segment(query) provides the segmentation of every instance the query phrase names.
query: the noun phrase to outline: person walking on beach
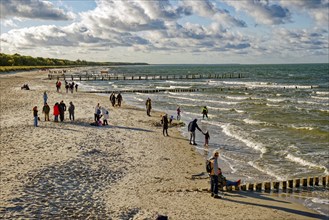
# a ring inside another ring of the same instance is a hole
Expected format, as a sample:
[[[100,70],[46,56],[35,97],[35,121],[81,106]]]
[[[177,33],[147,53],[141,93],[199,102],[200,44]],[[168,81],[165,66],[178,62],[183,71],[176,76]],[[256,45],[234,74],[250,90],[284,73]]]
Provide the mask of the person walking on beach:
[[[177,120],[178,122],[181,118],[181,114],[180,116],[181,111],[180,106],[178,106],[176,112],[177,110]]]
[[[118,106],[121,107],[121,103],[123,98],[122,97],[121,93],[119,92],[116,98],[118,103]]]
[[[151,100],[149,97],[146,101],[145,106],[146,104],[146,111],[148,116],[152,116],[150,114],[152,107]]]
[[[59,80],[56,82],[56,86],[57,92],[60,92],[61,86],[61,82]]]
[[[76,82],[75,87],[76,93],[78,90],[78,84]]]
[[[73,121],[74,121],[74,114],[75,106],[74,106],[72,101],[69,103],[70,105],[68,109],[69,115],[69,119]]]
[[[205,115],[208,120],[208,110],[206,106],[204,106],[202,110],[203,118],[204,119]]]
[[[43,107],[42,111],[45,115],[45,121],[50,121],[49,118],[50,108],[48,104],[46,102]]]
[[[112,92],[110,96],[110,101],[112,105],[113,108],[115,105],[115,100],[116,98],[114,92]]]
[[[47,103],[48,96],[47,95],[46,90],[43,95],[44,105]]]
[[[215,198],[221,198],[218,194],[218,181],[219,167],[218,161],[219,153],[218,151],[214,151],[213,154],[213,155],[209,160],[209,162],[211,169],[209,174],[211,179],[211,196]]]
[[[33,110],[34,122],[34,127],[38,127],[38,111],[37,106],[34,106]]]
[[[59,110],[59,106],[58,102],[56,102],[53,108],[54,121],[57,122],[58,122],[58,115],[60,114]]]
[[[197,128],[200,132],[202,132],[203,133],[201,129],[199,127],[197,123],[197,119],[194,119],[194,120],[190,122],[188,126],[188,130],[190,134],[190,145],[197,145],[195,141],[195,132]]]
[[[168,115],[166,114],[162,116],[161,122],[163,126],[163,136],[169,136],[168,133],[168,122],[169,124],[168,119]]]
[[[95,108],[94,116],[94,120],[97,124],[100,118],[101,111],[100,108],[100,104],[98,103]]]

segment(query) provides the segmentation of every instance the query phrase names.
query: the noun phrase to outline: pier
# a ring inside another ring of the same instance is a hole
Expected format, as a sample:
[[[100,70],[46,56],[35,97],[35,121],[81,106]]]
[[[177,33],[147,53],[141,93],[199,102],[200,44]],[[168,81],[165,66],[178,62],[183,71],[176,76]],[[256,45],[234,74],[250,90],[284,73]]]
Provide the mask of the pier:
[[[213,79],[236,78],[243,78],[243,75],[240,73],[234,73],[214,74],[186,74],[176,75],[172,74],[162,75],[149,75],[145,74],[141,75],[133,75],[117,74],[119,75],[104,73],[106,74],[92,74],[86,73],[70,74],[66,73],[58,74],[54,74],[48,73],[48,79],[50,80],[54,79],[58,80],[63,79],[63,80],[82,81],[102,81],[125,80],[182,80],[205,79]]]

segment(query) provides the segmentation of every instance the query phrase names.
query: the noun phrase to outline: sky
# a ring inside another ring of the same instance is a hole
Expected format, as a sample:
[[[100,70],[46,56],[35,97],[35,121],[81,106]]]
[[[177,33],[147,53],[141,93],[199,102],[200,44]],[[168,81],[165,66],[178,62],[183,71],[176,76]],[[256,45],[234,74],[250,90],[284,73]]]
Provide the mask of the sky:
[[[46,0],[0,0],[0,17],[1,21],[0,46],[1,53],[26,55],[36,57],[43,57],[104,62],[144,62],[152,64],[257,64],[310,63],[329,63],[329,57],[329,0]]]

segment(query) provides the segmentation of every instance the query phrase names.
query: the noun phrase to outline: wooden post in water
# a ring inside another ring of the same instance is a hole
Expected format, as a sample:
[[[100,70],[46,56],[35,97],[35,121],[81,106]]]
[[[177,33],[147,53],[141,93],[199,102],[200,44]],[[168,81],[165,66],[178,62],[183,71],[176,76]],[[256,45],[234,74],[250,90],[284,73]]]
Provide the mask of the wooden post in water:
[[[292,189],[293,187],[293,180],[288,180],[288,187]]]
[[[314,182],[316,186],[319,186],[319,177],[314,177]]]
[[[327,180],[326,182],[327,178],[326,176],[324,177],[322,177],[322,186],[326,186],[327,184]]]
[[[287,182],[286,181],[282,181],[282,189],[285,190],[287,189]]]
[[[261,191],[262,189],[262,183],[257,183],[256,186],[256,191]]]
[[[248,189],[249,191],[253,191],[254,189],[254,184],[250,183],[248,185]]]
[[[273,182],[273,188],[278,191],[280,186],[280,182]]]
[[[314,178],[313,177],[309,177],[308,180],[308,184],[309,186],[313,186],[314,184]]]
[[[267,192],[271,191],[271,182],[265,182],[264,185],[265,191]]]
[[[295,187],[298,188],[300,187],[300,179],[295,179]]]
[[[246,185],[242,185],[241,188],[242,191],[246,191],[247,190],[247,186]]]
[[[308,183],[307,178],[303,178],[302,181],[302,185],[303,187],[307,187],[308,186],[307,181]]]

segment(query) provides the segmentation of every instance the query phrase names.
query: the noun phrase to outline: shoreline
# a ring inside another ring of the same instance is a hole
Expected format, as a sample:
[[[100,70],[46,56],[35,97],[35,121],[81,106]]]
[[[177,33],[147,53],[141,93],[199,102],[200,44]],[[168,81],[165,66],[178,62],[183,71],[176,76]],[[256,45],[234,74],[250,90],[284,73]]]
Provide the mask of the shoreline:
[[[112,108],[107,96],[81,93],[56,93],[55,81],[44,80],[47,72],[28,72],[0,76],[1,80],[1,200],[0,216],[6,219],[16,216],[35,217],[63,216],[72,218],[99,217],[118,219],[129,217],[136,219],[155,219],[157,215],[166,215],[173,219],[198,219],[222,217],[233,219],[323,219],[327,218],[297,203],[293,203],[284,199],[262,193],[236,192],[225,193],[225,197],[218,200],[211,198],[209,193],[184,191],[178,192],[172,190],[180,189],[209,188],[208,180],[190,180],[191,175],[204,172],[204,157],[193,149],[177,129],[169,129],[169,137],[162,137],[162,128],[153,126],[153,122],[159,121],[160,112],[153,112],[152,117],[147,117],[144,110],[123,104],[123,108]],[[53,103],[63,100],[67,104],[72,100],[76,107],[76,122],[69,122],[67,113],[64,123],[54,123],[51,115],[51,122],[44,122],[42,112],[42,93],[47,90],[52,114]],[[94,107],[98,102],[110,110],[109,127],[96,127],[88,125],[93,121]],[[35,104],[39,107],[40,127],[33,128],[32,108]],[[29,83],[30,91],[19,89],[25,83]]]

